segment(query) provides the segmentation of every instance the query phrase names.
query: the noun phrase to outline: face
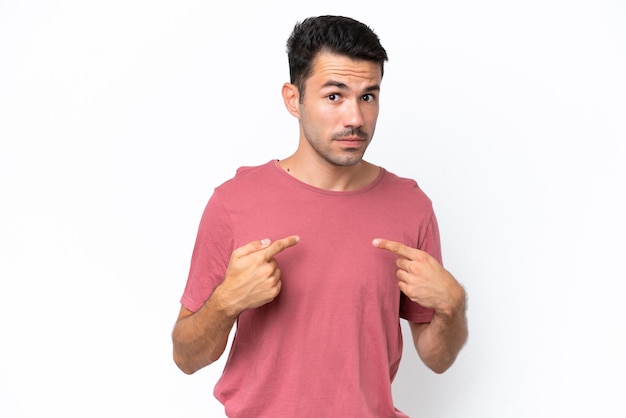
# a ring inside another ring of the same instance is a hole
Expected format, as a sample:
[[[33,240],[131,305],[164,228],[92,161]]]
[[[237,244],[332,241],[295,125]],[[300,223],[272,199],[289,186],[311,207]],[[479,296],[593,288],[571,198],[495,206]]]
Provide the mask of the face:
[[[379,64],[372,62],[352,59],[345,56],[325,52],[317,55],[313,64],[313,70],[306,83],[305,92],[302,103],[298,103],[298,114],[301,130],[301,147],[305,148],[311,155],[335,166],[351,166],[360,162],[373,136],[379,111],[379,98],[381,78],[381,69]]]

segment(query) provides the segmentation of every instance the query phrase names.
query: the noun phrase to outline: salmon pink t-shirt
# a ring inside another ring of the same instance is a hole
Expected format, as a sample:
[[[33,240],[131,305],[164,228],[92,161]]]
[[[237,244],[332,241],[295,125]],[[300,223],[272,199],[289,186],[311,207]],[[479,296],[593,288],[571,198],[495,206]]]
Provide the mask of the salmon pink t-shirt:
[[[180,303],[195,313],[223,280],[232,251],[252,241],[267,238],[274,240],[297,234],[301,242],[275,256],[281,272],[282,289],[278,297],[266,305],[243,312],[237,320],[236,331],[223,373],[214,390],[214,395],[224,406],[228,417],[260,418],[353,417],[364,418],[407,417],[393,405],[391,384],[398,370],[402,352],[401,318],[414,322],[429,322],[434,312],[409,300],[399,290],[396,277],[396,255],[371,245],[374,238],[390,239],[426,251],[441,262],[439,233],[431,202],[414,180],[399,177],[383,169],[375,180],[365,188],[344,192],[319,189],[299,181],[286,172],[274,160],[260,166],[239,168],[235,177],[216,188],[207,205],[200,223],[186,287]]]

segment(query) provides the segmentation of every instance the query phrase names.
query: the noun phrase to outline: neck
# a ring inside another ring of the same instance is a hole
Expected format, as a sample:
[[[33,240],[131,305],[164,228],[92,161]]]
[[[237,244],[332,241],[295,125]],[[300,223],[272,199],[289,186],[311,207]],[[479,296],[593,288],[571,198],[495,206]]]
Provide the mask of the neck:
[[[289,157],[279,161],[279,166],[298,180],[317,188],[334,191],[348,191],[357,190],[365,187],[375,180],[380,171],[380,168],[368,162],[362,160],[356,164],[349,166],[344,166],[334,165],[325,161],[325,162],[305,160],[296,153]]]

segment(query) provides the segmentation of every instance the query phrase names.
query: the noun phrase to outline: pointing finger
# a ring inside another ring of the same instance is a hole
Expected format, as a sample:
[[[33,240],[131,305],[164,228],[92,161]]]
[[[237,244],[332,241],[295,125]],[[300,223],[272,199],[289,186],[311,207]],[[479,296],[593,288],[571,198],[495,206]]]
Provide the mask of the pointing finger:
[[[243,257],[260,250],[269,246],[271,242],[267,237],[266,239],[258,240],[253,241],[238,248],[233,251],[233,256],[238,257]]]
[[[384,239],[377,238],[373,240],[372,244],[378,248],[384,249],[404,257],[410,260],[414,259],[415,255],[416,249],[407,246],[401,243]]]
[[[299,236],[294,235],[292,236],[286,237],[275,241],[268,246],[265,250],[267,260],[269,260],[284,250],[295,245],[299,242]]]

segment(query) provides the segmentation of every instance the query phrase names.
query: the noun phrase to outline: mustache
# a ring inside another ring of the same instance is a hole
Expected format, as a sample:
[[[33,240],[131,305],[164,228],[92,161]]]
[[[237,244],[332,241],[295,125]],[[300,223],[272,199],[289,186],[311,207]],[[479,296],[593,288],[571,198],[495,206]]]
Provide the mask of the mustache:
[[[358,138],[366,141],[369,135],[366,132],[359,128],[349,128],[342,131],[333,134],[331,138],[335,140],[343,139],[349,137],[358,137]]]

